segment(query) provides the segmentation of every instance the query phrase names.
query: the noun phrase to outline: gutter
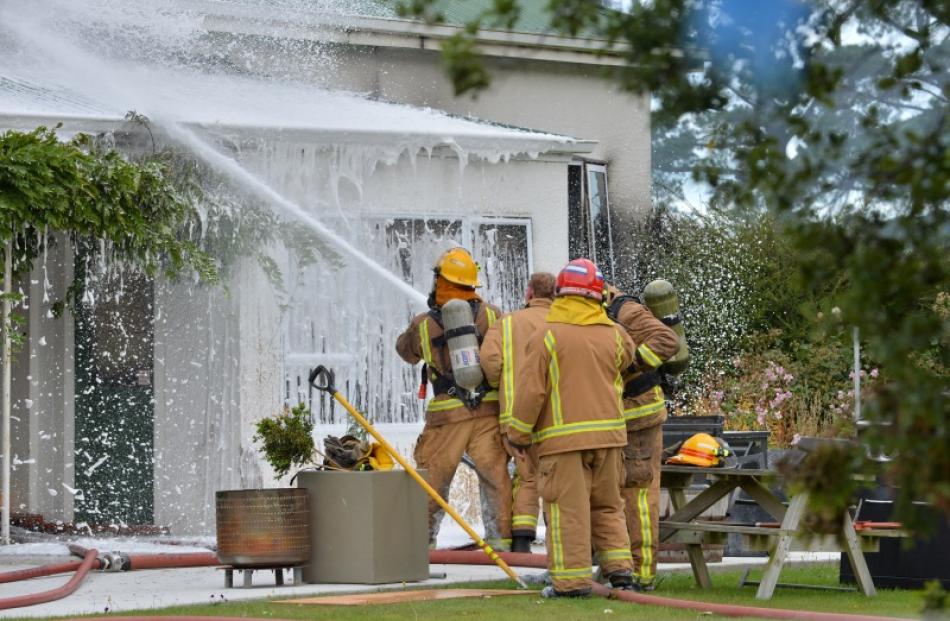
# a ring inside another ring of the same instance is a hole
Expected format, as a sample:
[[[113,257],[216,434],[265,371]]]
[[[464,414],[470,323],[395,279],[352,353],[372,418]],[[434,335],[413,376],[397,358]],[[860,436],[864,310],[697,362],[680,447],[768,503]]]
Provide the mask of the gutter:
[[[456,136],[440,136],[430,133],[415,134],[395,128],[391,131],[367,131],[356,128],[334,129],[246,126],[218,124],[185,123],[186,127],[212,137],[222,146],[231,149],[251,149],[263,142],[296,142],[332,145],[350,144],[372,146],[396,146],[421,142],[428,142],[433,145],[433,156],[456,157],[459,144],[465,150],[475,154],[500,148],[514,152],[522,145],[526,147],[524,152],[533,151],[539,155],[533,159],[557,161],[592,152],[598,142],[526,131],[524,135],[512,134],[497,136],[485,136],[460,134]],[[132,141],[145,143],[150,140],[146,128],[120,117],[48,114],[12,114],[0,112],[0,130],[31,131],[42,125],[51,128],[61,124],[56,134],[67,139],[79,133],[96,134],[113,132],[123,134]],[[157,136],[162,134],[161,126],[153,126],[152,130]],[[519,156],[512,159],[523,159]]]
[[[204,27],[210,32],[240,35],[252,35],[369,47],[388,47],[440,51],[444,41],[461,31],[463,27],[441,24],[428,25],[422,22],[391,18],[312,13],[297,13],[274,18],[273,14],[251,7],[227,6],[202,0],[196,0],[191,6],[203,14]],[[619,66],[624,64],[622,47],[601,39],[572,38],[556,34],[531,33],[481,29],[475,37],[482,54],[489,56],[604,66]]]

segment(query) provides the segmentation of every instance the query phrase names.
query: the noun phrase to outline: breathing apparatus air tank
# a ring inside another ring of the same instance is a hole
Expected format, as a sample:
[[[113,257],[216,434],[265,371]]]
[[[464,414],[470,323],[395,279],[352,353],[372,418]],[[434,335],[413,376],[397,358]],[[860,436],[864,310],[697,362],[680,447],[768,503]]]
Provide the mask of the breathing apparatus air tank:
[[[471,305],[466,301],[458,299],[451,299],[442,306],[441,311],[445,338],[455,383],[458,387],[474,393],[483,383],[484,377],[480,364],[478,336]]]
[[[667,360],[661,367],[663,371],[672,375],[678,375],[687,369],[689,360],[689,352],[686,340],[685,331],[680,312],[678,297],[671,283],[665,280],[659,279],[651,282],[643,289],[642,298],[644,305],[648,307],[653,315],[669,327],[677,334],[679,341],[679,348],[676,354]]]

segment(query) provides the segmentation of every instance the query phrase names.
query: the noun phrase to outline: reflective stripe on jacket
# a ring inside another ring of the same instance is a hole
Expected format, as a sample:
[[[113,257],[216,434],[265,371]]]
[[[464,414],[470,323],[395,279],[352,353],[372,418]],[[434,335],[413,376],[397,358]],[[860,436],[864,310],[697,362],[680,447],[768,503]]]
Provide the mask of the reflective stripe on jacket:
[[[516,396],[521,369],[524,365],[526,344],[528,340],[539,327],[544,324],[552,302],[550,298],[534,298],[528,302],[528,307],[504,316],[490,328],[486,335],[480,352],[481,364],[487,382],[492,386],[498,388],[500,411],[499,421],[503,430],[510,421]]]
[[[537,442],[539,456],[578,450],[626,446],[627,441],[625,425],[622,415],[622,370],[631,364],[635,349],[634,344],[622,329],[608,320],[599,303],[575,296],[556,299],[547,320],[529,339],[525,347],[526,362],[518,381],[518,395],[508,429],[508,438],[518,446]],[[555,313],[565,305],[562,300],[583,309],[570,320],[571,313]],[[550,320],[557,315],[560,321]]]
[[[408,328],[396,340],[396,350],[402,359],[413,365],[421,361],[429,366],[429,380],[433,381],[446,370],[451,371],[447,347],[435,347],[433,341],[443,336],[443,328],[427,313],[422,313],[413,318]],[[498,392],[493,390],[486,394],[480,405],[473,410],[468,409],[461,400],[452,397],[445,392],[436,393],[428,403],[426,409],[427,424],[440,425],[476,417],[498,415]],[[495,306],[482,302],[479,306],[479,310],[475,322],[480,334],[485,334],[495,322],[500,312]]]
[[[617,319],[627,333],[638,346],[633,372],[628,371],[624,373],[624,383],[637,379],[643,372],[655,370],[665,361],[677,353],[679,346],[678,338],[675,332],[655,317],[647,307],[630,300],[621,306]],[[654,426],[665,421],[667,417],[664,391],[657,384],[641,394],[624,399],[624,416],[629,430],[634,431]]]

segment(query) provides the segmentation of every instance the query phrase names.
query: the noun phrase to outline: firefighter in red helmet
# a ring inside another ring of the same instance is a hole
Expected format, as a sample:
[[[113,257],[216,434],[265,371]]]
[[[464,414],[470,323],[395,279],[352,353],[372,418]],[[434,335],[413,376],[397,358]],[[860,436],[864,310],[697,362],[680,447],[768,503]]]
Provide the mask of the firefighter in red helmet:
[[[547,597],[588,596],[591,590],[592,548],[597,552],[603,573],[615,588],[633,588],[632,560],[620,492],[623,476],[622,448],[627,444],[622,402],[622,372],[632,363],[636,347],[624,330],[608,318],[602,305],[604,278],[594,263],[586,259],[574,259],[561,270],[556,283],[556,297],[545,320],[526,344],[526,364],[519,382],[519,391],[507,432],[510,444],[524,453],[533,442],[539,457],[537,488],[544,502],[547,525],[548,565],[553,584],[541,593]]]

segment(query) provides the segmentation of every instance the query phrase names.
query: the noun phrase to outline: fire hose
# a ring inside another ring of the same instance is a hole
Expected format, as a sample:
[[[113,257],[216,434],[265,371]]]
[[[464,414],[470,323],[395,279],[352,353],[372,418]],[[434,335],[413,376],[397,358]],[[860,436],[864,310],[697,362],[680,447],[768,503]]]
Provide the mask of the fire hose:
[[[21,570],[0,574],[0,583],[50,575],[78,569],[76,574],[62,587],[41,593],[14,597],[0,600],[0,610],[42,603],[62,598],[74,592],[90,569],[99,569],[109,566],[113,572],[146,569],[213,566],[220,564],[213,553],[101,555],[95,550],[89,550],[77,545],[71,545],[71,552],[84,557],[83,561],[49,565],[29,570]],[[684,600],[608,588],[592,582],[593,592],[600,596],[636,604],[690,610],[727,616],[790,620],[841,621],[903,621],[892,617],[794,610],[711,603],[694,600]],[[485,565],[492,563],[481,551],[433,550],[428,553],[431,564],[452,564]],[[514,553],[496,553],[512,566],[537,568],[547,568],[547,556],[542,554]],[[174,618],[183,621],[233,621],[234,617],[181,617],[160,617],[164,619]],[[150,621],[159,617],[139,616],[135,617],[113,617],[110,621]]]
[[[72,594],[80,585],[88,572],[98,561],[98,551],[93,549],[87,551],[77,568],[75,573],[65,585],[43,592],[7,598],[0,600],[0,610],[28,606],[57,600]]]
[[[34,568],[11,571],[0,574],[0,583],[6,583],[53,575],[75,571],[83,563],[81,561],[66,562],[46,565]]]
[[[209,552],[162,554],[127,554],[111,553],[101,554],[96,550],[73,544],[68,547],[72,554],[82,557],[83,561],[53,564],[31,569],[13,571],[0,574],[0,583],[11,582],[75,571],[74,575],[65,585],[43,592],[0,599],[0,610],[29,606],[61,599],[71,594],[77,589],[91,569],[114,572],[131,570],[215,566],[220,564],[216,554]]]
[[[691,610],[733,617],[748,617],[774,619],[820,621],[910,621],[912,620],[869,615],[860,615],[746,606],[712,603],[695,600],[683,600],[609,588],[592,581],[593,592],[600,596],[637,604]],[[441,564],[488,564],[484,556],[478,551],[434,550],[430,552],[430,563]],[[543,568],[547,568],[547,556],[540,554],[516,553],[502,553],[503,557],[513,566]]]
[[[700,613],[711,614],[733,617],[747,617],[771,619],[812,621],[914,621],[910,619],[869,615],[859,615],[843,613],[835,613],[746,606],[703,602],[696,600],[683,600],[609,588],[592,581],[593,593],[608,598],[638,604],[696,611]]]

